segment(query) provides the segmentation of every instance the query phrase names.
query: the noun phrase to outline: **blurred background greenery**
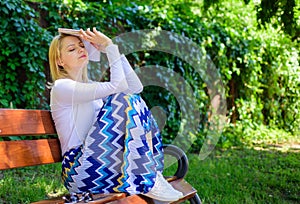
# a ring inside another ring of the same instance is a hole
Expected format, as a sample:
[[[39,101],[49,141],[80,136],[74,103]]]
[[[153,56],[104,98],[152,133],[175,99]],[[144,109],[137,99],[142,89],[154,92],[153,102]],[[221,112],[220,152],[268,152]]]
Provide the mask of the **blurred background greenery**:
[[[47,82],[51,82],[47,56],[49,43],[59,27],[72,28],[81,28],[96,27],[112,38],[126,32],[147,29],[159,29],[169,31],[188,38],[197,44],[204,53],[211,58],[221,77],[226,90],[227,114],[229,121],[224,130],[218,144],[222,147],[228,147],[243,143],[249,144],[258,143],[261,137],[271,142],[285,142],[289,140],[299,141],[300,107],[299,29],[300,13],[299,0],[293,0],[289,1],[281,0],[274,1],[270,0],[252,1],[246,0],[228,0],[224,1],[214,0],[162,0],[126,1],[60,0],[30,0],[26,1],[18,0],[2,0],[1,9],[0,44],[1,48],[0,63],[0,108],[36,108],[49,109],[49,91],[46,87]],[[196,135],[196,140],[191,150],[198,152],[207,134],[205,129],[209,120],[208,111],[210,107],[210,101],[206,85],[188,63],[177,57],[159,52],[144,51],[133,53],[128,56],[132,64],[137,68],[148,65],[157,65],[166,67],[180,74],[194,90],[194,94],[200,110],[201,120]],[[166,90],[151,86],[145,88],[143,95],[151,106],[160,106],[167,114],[167,122],[163,132],[165,142],[169,144],[173,140],[180,127],[180,106],[173,95]]]

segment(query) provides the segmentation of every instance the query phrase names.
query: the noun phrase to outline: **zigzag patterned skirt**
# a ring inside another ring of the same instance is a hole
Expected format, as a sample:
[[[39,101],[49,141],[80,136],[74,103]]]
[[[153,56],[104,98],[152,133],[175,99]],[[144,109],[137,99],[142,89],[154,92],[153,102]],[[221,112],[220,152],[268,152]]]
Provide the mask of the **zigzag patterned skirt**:
[[[130,194],[148,193],[153,186],[158,171],[163,172],[163,157],[162,140],[160,132],[156,123],[150,111],[143,100],[139,95],[135,95],[115,94],[110,96],[101,109],[93,126],[86,138],[85,142],[83,145],[68,151],[63,155],[62,170],[62,178],[65,186],[71,193],[80,193],[89,191],[93,193],[103,193],[124,192]]]

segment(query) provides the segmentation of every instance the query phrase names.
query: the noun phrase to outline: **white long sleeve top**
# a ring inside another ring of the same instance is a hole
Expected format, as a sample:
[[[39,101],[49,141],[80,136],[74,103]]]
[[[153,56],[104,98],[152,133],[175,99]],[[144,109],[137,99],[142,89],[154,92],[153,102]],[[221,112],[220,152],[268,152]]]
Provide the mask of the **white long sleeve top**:
[[[59,79],[55,81],[50,93],[50,106],[52,115],[61,145],[62,155],[71,148],[79,146],[83,143],[85,138],[92,126],[100,109],[103,105],[103,99],[111,94],[123,92],[132,94],[142,92],[143,87],[141,82],[124,55],[120,55],[117,45],[109,45],[106,49],[106,54],[109,62],[111,75],[110,76],[110,81],[106,82],[97,82],[83,83],[75,81],[71,79]]]

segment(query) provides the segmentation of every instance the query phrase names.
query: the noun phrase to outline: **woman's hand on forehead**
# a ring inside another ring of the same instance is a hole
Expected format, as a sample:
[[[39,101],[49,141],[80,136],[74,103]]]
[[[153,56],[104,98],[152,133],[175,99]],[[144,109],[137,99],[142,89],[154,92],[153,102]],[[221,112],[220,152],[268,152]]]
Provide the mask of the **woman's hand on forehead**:
[[[83,29],[80,29],[80,37],[85,40],[91,43],[96,49],[100,50],[105,49],[108,45],[112,44],[112,40],[104,34],[99,31],[94,27],[92,31],[91,31],[89,27],[85,32]]]

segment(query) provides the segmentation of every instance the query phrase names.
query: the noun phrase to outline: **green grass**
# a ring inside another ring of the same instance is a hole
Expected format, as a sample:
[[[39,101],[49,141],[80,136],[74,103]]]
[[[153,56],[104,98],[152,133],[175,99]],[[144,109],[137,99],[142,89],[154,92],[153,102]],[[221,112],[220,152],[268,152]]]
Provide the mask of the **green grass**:
[[[54,164],[22,168],[10,170],[0,171],[0,203],[11,204],[15,204],[19,203],[24,204],[57,196],[62,195],[67,192],[64,188],[61,182],[60,175],[60,163]]]
[[[296,152],[288,151],[284,152],[272,149],[238,148],[233,148],[225,151],[216,150],[207,158],[201,161],[197,155],[193,154],[189,154],[190,169],[185,179],[190,183],[198,190],[198,194],[204,203],[224,204],[245,203],[270,203],[274,204],[278,203],[282,204],[287,203],[300,203],[300,152]],[[60,175],[60,164],[40,166],[5,171],[0,171],[0,203],[28,203],[53,196],[61,195],[67,192],[61,184]],[[169,175],[173,173],[174,165],[166,169],[165,175]]]
[[[198,191],[198,193],[204,203],[222,203],[226,204],[255,203],[273,203],[300,203],[300,152],[283,152],[271,150],[259,150],[244,148],[242,149],[231,149],[223,152],[217,151],[204,161],[200,161],[197,155],[189,155],[189,159],[191,168],[186,178]]]

